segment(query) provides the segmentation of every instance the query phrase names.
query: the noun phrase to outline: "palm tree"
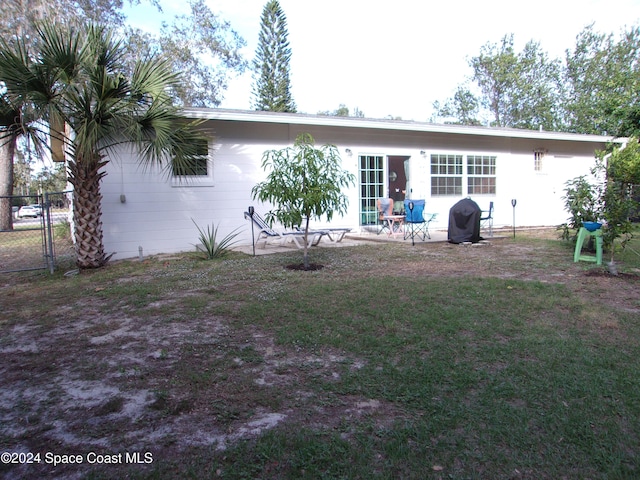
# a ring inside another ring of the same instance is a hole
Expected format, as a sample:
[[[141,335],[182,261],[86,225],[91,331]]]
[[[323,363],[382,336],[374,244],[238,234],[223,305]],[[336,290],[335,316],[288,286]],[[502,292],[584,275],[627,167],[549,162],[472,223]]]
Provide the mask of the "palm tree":
[[[39,40],[35,55],[23,57],[24,65],[3,61],[4,55],[0,54],[0,81],[9,69],[26,79],[22,82],[5,82],[7,92],[15,96],[25,98],[29,107],[47,121],[52,140],[63,140],[70,183],[74,186],[73,205],[74,231],[78,267],[83,268],[96,268],[105,265],[110,256],[105,253],[103,243],[100,183],[105,174],[104,168],[117,148],[127,143],[135,145],[140,153],[140,162],[187,170],[197,154],[197,140],[202,138],[195,122],[187,122],[173,103],[170,94],[180,81],[179,76],[171,71],[169,63],[157,57],[142,58],[129,71],[124,66],[125,52],[124,44],[107,28],[91,25],[78,32],[53,25],[44,25],[39,30]]]
[[[29,137],[29,144],[35,149],[36,153],[42,154],[43,140],[46,144],[41,128],[37,121],[40,117],[30,100],[28,92],[38,91],[33,82],[42,85],[41,71],[32,70],[33,64],[24,43],[20,41],[10,44],[4,39],[0,39],[0,230],[12,230],[11,197],[13,190],[13,160],[18,140],[22,136]]]

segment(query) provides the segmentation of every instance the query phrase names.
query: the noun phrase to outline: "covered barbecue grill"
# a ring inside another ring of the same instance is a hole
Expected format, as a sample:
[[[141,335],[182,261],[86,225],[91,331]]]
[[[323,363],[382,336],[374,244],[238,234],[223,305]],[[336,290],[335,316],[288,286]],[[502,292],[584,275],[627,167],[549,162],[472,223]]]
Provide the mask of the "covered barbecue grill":
[[[482,239],[480,236],[480,227],[481,209],[471,198],[466,198],[461,200],[450,209],[448,233],[448,241],[457,244],[467,242],[477,243]]]

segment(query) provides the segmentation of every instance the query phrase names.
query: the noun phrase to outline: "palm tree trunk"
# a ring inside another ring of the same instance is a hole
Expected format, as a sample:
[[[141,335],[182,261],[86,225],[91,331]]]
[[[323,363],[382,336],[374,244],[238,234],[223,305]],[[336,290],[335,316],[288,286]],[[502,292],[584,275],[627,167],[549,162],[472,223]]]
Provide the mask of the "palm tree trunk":
[[[69,180],[74,187],[73,206],[74,230],[77,266],[82,269],[97,268],[104,266],[112,255],[106,256],[104,251],[101,215],[101,203],[100,182],[105,173],[99,170],[107,163],[101,160],[86,162],[92,166],[88,167],[83,166],[84,161],[69,161]]]
[[[17,136],[13,131],[3,131],[0,137],[0,230],[13,230],[11,197],[13,194],[13,159],[15,151]]]

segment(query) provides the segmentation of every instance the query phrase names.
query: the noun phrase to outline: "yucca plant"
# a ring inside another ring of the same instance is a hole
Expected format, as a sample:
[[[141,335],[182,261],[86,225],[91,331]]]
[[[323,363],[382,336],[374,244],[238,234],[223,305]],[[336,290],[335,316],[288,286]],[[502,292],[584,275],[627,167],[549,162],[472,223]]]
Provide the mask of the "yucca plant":
[[[239,228],[238,227],[219,241],[217,240],[218,234],[218,228],[215,224],[207,225],[206,230],[197,225],[193,218],[192,221],[198,230],[200,243],[196,245],[196,249],[204,254],[207,259],[211,259],[220,258],[226,256],[233,245],[238,242],[234,239],[242,232],[238,232]]]

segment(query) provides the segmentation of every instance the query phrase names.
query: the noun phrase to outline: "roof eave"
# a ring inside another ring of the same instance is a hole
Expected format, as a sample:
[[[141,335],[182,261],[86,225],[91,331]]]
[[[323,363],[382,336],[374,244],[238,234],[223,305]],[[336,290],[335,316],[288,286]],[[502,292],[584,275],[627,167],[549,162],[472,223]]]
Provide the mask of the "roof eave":
[[[615,142],[624,142],[624,140],[612,136],[579,134],[571,133],[502,128],[426,123],[410,121],[313,115],[241,110],[201,108],[187,108],[183,111],[189,118],[198,119],[243,122],[336,127],[387,130],[481,136],[520,138],[600,143]]]

